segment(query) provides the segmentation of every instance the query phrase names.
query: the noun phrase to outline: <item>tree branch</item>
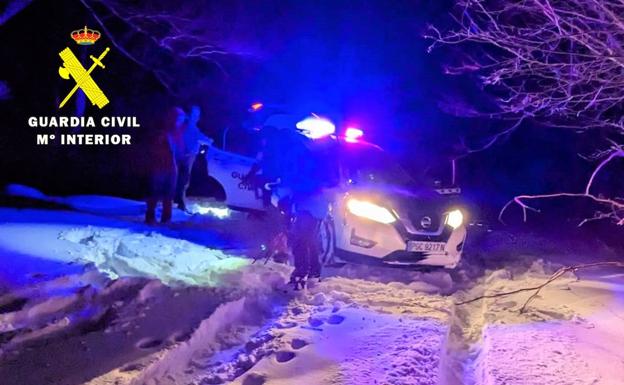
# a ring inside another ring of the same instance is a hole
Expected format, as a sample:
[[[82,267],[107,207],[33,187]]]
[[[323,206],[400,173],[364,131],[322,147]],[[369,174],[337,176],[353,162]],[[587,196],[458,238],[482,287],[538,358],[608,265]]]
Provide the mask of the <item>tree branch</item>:
[[[535,291],[527,299],[519,310],[520,313],[524,313],[530,302],[537,297],[543,288],[568,272],[576,273],[578,270],[597,267],[607,267],[605,266],[624,268],[624,262],[608,261],[605,262],[599,262],[563,267],[559,269],[553,274],[543,283],[539,285],[531,287],[493,294],[482,295],[465,301],[456,302],[455,305],[459,306],[475,302],[484,299],[488,299],[502,297],[529,291]]]
[[[10,0],[4,7],[4,11],[0,15],[0,26],[1,26],[18,13],[32,3],[32,0]]]
[[[459,0],[454,18],[456,26],[444,32],[432,25],[426,37],[432,41],[430,50],[438,45],[458,45],[464,47],[465,56],[457,63],[446,69],[449,74],[475,73],[482,85],[496,96],[496,111],[479,113],[477,108],[465,108],[471,115],[518,121],[528,118],[545,126],[571,129],[582,131],[599,128],[612,134],[624,135],[624,22],[624,0]],[[530,199],[566,197],[583,197],[603,205],[607,211],[597,213],[594,217],[583,220],[580,225],[593,220],[610,218],[620,225],[624,225],[624,204],[616,199],[610,199],[591,193],[597,175],[615,159],[624,157],[624,145],[613,142],[609,150],[600,152],[601,161],[594,170],[581,193],[560,192],[549,194],[516,196],[503,207],[499,214],[500,222],[507,209],[514,203],[521,207],[525,222],[529,211],[539,211],[523,202]],[[488,148],[508,131],[504,131],[492,137],[480,150]],[[467,155],[474,151],[468,148]]]

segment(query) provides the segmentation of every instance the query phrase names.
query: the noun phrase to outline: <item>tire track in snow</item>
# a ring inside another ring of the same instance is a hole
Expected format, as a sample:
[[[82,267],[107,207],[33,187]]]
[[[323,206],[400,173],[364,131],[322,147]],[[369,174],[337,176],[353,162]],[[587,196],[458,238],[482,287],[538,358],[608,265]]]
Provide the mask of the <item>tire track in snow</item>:
[[[578,340],[572,331],[576,327],[581,327],[584,322],[561,298],[561,293],[569,293],[568,285],[576,279],[569,277],[551,285],[531,305],[526,313],[520,314],[519,309],[531,293],[522,293],[510,296],[479,300],[468,304],[453,307],[450,329],[447,346],[443,385],[492,385],[504,383],[511,385],[539,385],[546,384],[589,385],[598,383],[600,375],[594,371],[579,352]],[[528,270],[515,276],[505,269],[490,272],[471,289],[453,294],[454,302],[485,295],[499,293],[542,283],[550,275],[544,272],[543,261],[536,261]]]
[[[485,320],[484,316],[486,309],[485,301],[478,301],[472,304],[458,306],[455,304],[459,295],[456,293],[451,296],[452,304],[450,319],[449,330],[444,349],[441,367],[442,378],[439,385],[475,385],[479,383],[475,380],[474,363],[480,354],[479,343],[481,337],[481,333]],[[484,295],[486,290],[482,287],[474,287],[469,293],[476,295]]]
[[[447,331],[448,304],[447,297],[415,293],[408,285],[395,282],[387,284],[365,280],[339,277],[331,277],[303,293],[298,293],[288,306],[284,314],[272,324],[267,332],[274,337],[262,347],[267,354],[260,358],[250,370],[235,380],[232,385],[245,385],[262,379],[263,383],[274,385],[284,385],[296,383],[322,384],[339,383],[351,384],[438,385],[440,356]],[[218,372],[203,379],[207,383],[218,382]]]

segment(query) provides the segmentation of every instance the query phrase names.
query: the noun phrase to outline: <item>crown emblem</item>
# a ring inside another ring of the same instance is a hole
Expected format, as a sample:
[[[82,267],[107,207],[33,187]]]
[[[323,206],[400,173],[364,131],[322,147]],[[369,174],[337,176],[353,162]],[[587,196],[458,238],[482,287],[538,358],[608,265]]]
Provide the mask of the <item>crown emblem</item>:
[[[92,45],[101,37],[101,33],[98,30],[88,29],[85,25],[84,29],[76,30],[71,32],[71,38],[76,41],[77,44],[82,45]]]

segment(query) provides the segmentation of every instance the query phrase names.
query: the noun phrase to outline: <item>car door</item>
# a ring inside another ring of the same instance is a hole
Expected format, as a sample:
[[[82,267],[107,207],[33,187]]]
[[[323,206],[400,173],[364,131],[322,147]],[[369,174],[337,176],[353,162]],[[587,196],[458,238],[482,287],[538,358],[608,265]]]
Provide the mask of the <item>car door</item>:
[[[243,184],[242,180],[255,162],[254,158],[248,157],[219,149],[215,147],[211,147],[207,154],[208,174],[219,182],[224,189],[226,200],[226,204],[234,208],[259,210],[263,210],[263,206],[260,192]]]

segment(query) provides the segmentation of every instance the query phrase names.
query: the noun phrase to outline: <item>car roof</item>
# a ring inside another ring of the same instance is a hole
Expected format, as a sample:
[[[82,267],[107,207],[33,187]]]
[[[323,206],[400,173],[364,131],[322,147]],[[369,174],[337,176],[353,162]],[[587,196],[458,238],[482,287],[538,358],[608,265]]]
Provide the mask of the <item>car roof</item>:
[[[349,141],[343,137],[337,137],[336,139],[338,143],[341,147],[350,148],[358,150],[372,150],[385,152],[385,150],[376,144],[361,140],[353,141]]]

